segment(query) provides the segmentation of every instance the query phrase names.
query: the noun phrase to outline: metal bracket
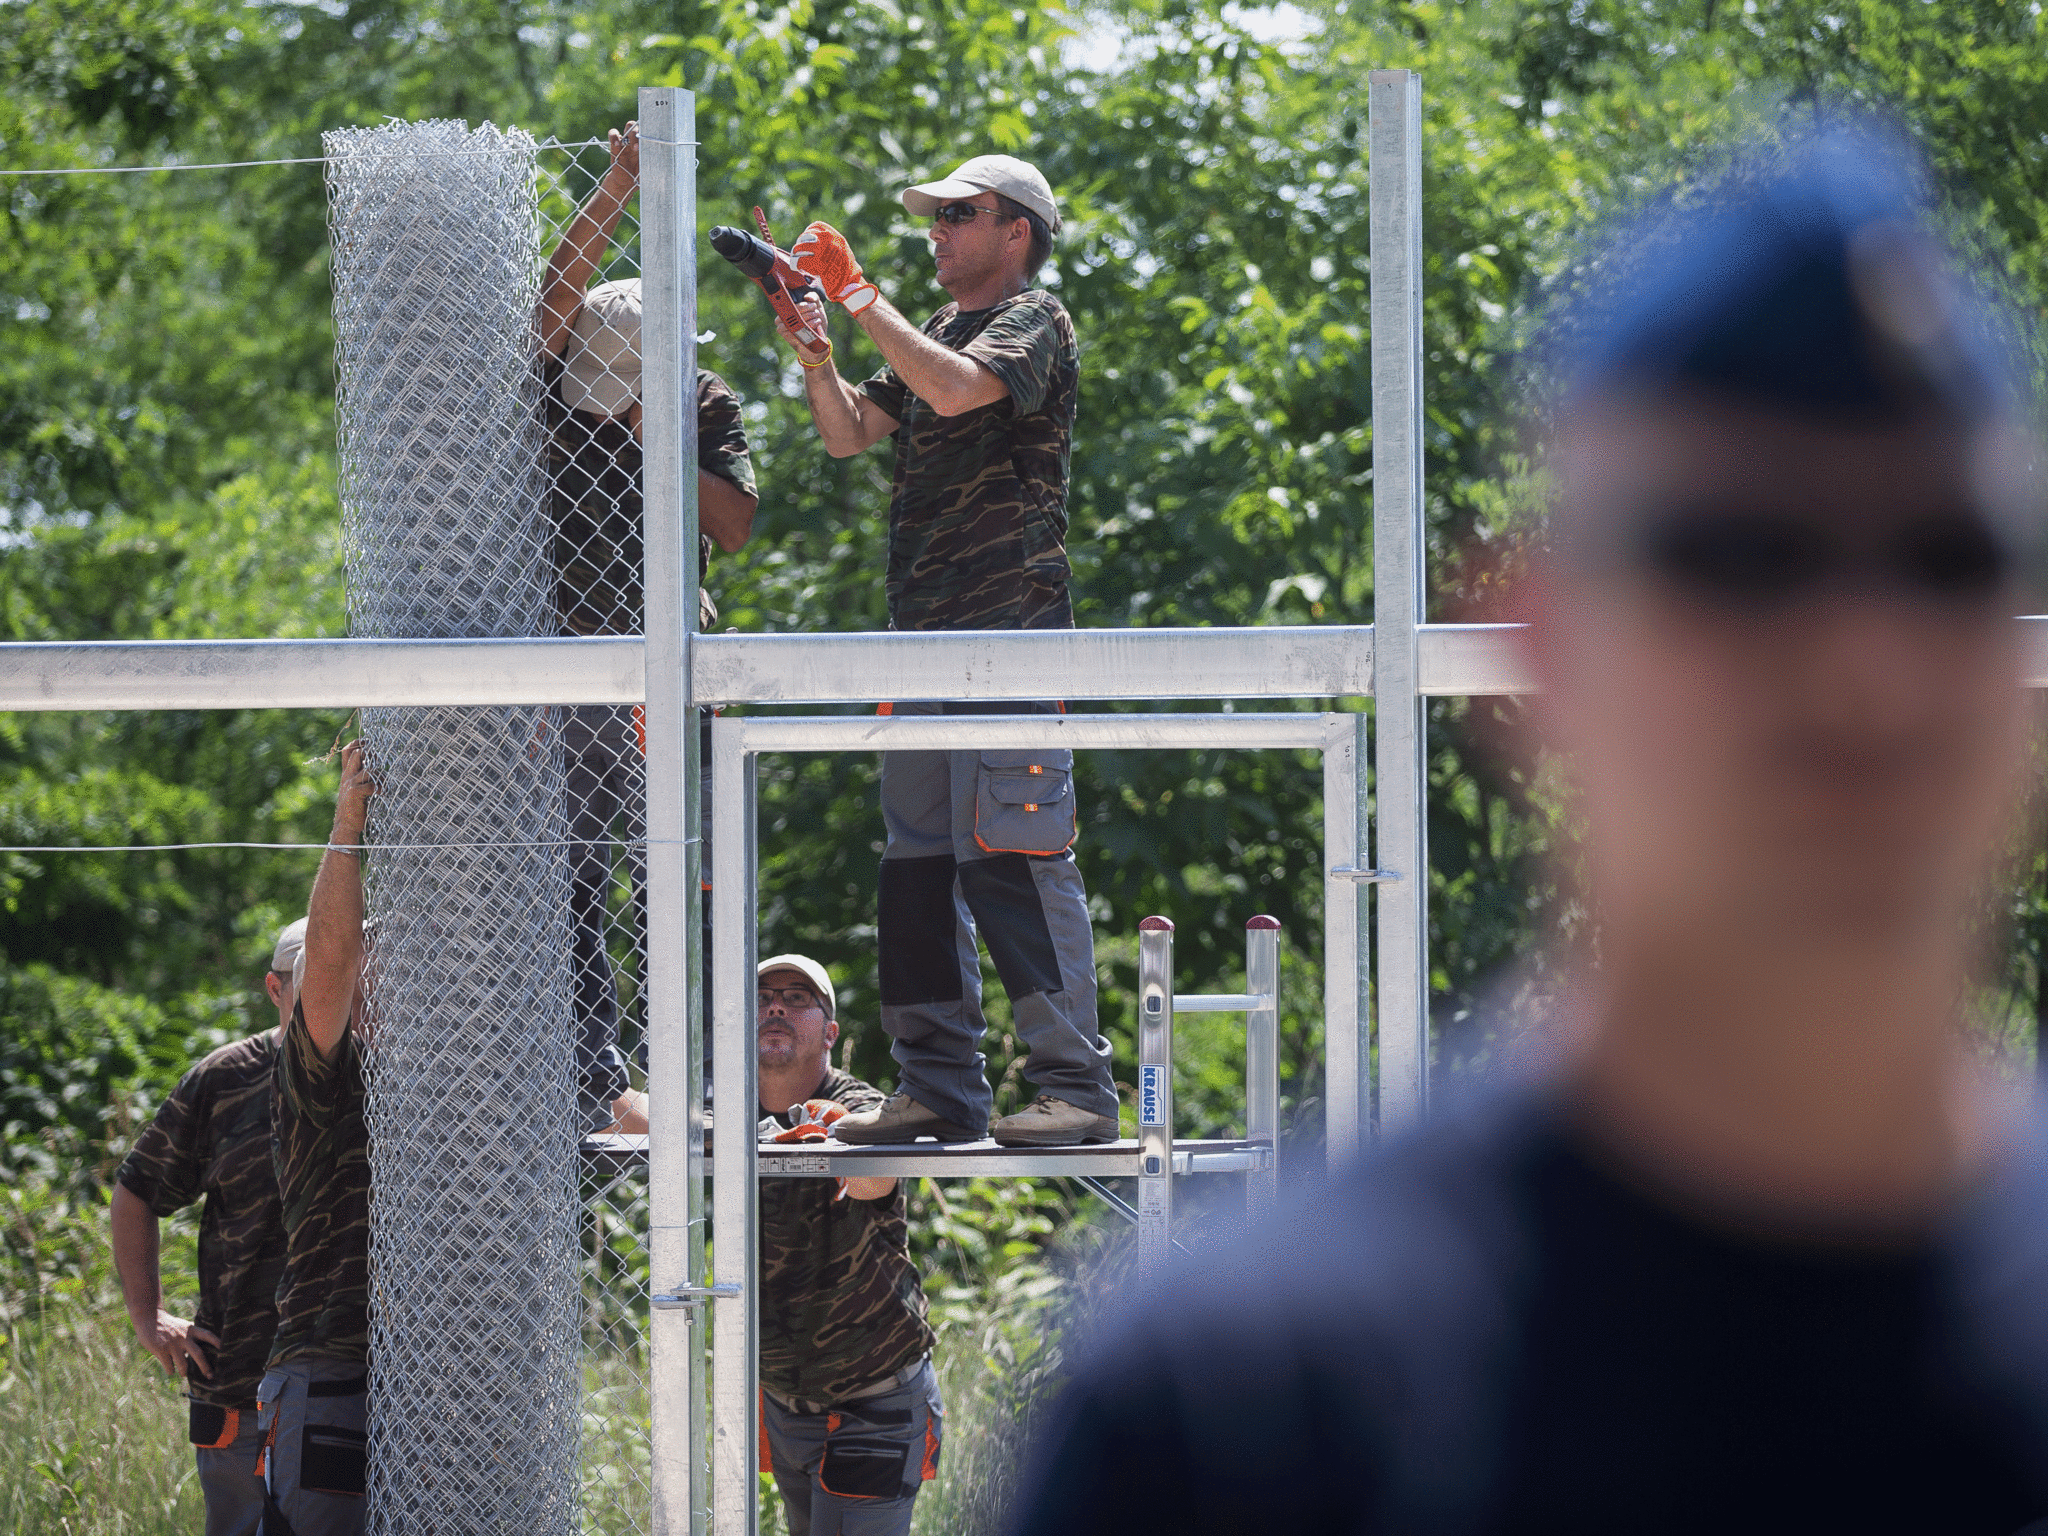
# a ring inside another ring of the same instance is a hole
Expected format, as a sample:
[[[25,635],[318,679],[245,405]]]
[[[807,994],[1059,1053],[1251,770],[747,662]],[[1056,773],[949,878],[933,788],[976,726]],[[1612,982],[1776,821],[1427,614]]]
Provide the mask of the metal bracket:
[[[655,1294],[649,1298],[651,1307],[658,1310],[691,1309],[700,1307],[709,1299],[735,1299],[741,1295],[742,1287],[737,1283],[726,1282],[705,1286],[687,1286],[678,1288],[676,1292]]]
[[[1404,877],[1399,873],[1389,870],[1349,867],[1332,867],[1327,872],[1328,878],[1348,880],[1360,884],[1384,883],[1399,881]]]

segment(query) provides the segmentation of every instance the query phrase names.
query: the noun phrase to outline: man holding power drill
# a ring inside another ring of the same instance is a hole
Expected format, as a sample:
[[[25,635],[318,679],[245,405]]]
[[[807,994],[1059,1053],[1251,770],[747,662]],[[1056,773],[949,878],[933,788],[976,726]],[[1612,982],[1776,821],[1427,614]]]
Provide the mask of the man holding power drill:
[[[827,223],[812,223],[791,249],[797,266],[855,318],[888,366],[856,388],[835,371],[831,350],[788,337],[804,365],[807,398],[822,441],[835,458],[853,456],[892,434],[896,440],[887,585],[892,628],[910,630],[1071,628],[1066,499],[1079,365],[1072,321],[1056,297],[1032,286],[1061,222],[1047,179],[1026,162],[997,154],[970,159],[948,178],[905,190],[900,197],[912,215],[931,218],[937,282],[953,299],[918,329],[866,280],[846,239]],[[885,755],[881,791],[888,838],[881,868],[878,946],[882,1017],[900,1073],[898,1090],[879,1108],[845,1116],[831,1128],[836,1139],[866,1143],[980,1139],[993,1104],[978,1046],[983,1032],[976,927],[986,942],[1030,1052],[1024,1075],[1041,1091],[1033,1104],[991,1127],[997,1141],[1012,1145],[1065,1145],[1115,1139],[1117,1102],[1097,1021],[1093,950],[1084,889],[1071,853],[1076,827],[1070,752],[1037,749],[1019,752],[896,752]],[[1059,705],[947,701],[884,705],[907,713],[1055,713]],[[804,304],[814,334],[826,334],[819,304]]]

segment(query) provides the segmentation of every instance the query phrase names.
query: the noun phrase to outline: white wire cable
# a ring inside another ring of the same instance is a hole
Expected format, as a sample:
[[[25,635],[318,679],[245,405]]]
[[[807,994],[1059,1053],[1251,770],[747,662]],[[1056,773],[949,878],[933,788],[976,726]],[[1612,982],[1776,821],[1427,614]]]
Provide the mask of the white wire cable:
[[[595,839],[561,839],[534,841],[418,843],[339,845],[329,843],[221,841],[156,844],[87,845],[0,845],[0,854],[129,853],[219,850],[372,852],[421,851],[446,851],[489,848],[545,849],[619,843],[629,846],[679,845],[691,840],[681,839],[664,840],[599,838]]]
[[[178,163],[131,166],[94,166],[51,168],[0,168],[0,177],[35,177],[133,174],[184,171],[223,170],[291,165],[326,164],[331,157],[317,156],[211,163]],[[607,140],[594,138],[581,141],[546,140],[538,147],[542,150],[570,150],[607,145]],[[478,151],[444,151],[450,155],[474,153]],[[642,142],[669,142],[651,140]]]

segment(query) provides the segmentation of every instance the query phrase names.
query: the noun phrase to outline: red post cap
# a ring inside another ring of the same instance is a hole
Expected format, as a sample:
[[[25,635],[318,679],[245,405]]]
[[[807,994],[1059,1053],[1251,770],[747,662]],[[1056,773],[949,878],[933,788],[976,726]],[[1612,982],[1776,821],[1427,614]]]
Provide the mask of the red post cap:
[[[1282,927],[1277,919],[1269,915],[1260,914],[1247,921],[1246,925],[1247,931],[1278,930]]]
[[[1153,915],[1142,919],[1139,925],[1140,932],[1163,932],[1170,933],[1174,931],[1174,924],[1168,919],[1162,916]]]

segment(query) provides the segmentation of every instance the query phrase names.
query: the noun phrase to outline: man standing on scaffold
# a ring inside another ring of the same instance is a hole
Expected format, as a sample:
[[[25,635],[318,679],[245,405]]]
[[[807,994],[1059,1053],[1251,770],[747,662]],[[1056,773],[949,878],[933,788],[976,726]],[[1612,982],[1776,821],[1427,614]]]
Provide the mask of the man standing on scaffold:
[[[892,629],[911,631],[1072,628],[1066,549],[1068,469],[1079,373],[1074,328],[1062,304],[1033,284],[1061,222],[1047,179],[1023,160],[992,154],[971,159],[946,179],[906,189],[900,199],[913,216],[930,218],[937,281],[953,298],[918,330],[866,279],[845,238],[827,223],[812,223],[791,249],[797,265],[849,312],[881,352],[887,366],[856,388],[834,369],[830,345],[813,349],[789,338],[804,366],[807,399],[821,439],[833,457],[848,457],[895,436],[887,589]],[[1115,1139],[1118,1125],[1107,1043],[1098,1032],[1093,949],[1084,888],[1071,851],[1077,826],[1068,750],[892,752],[884,756],[881,796],[888,837],[880,873],[878,945],[881,1015],[899,1070],[899,1088],[882,1106],[838,1120],[832,1135],[856,1143],[994,1138],[1005,1145],[1056,1146]],[[984,1073],[977,927],[1010,998],[1037,1100],[988,1127],[993,1099]],[[1057,713],[1058,703],[920,702],[882,706],[903,713]],[[814,334],[825,332],[820,306],[809,300]]]

